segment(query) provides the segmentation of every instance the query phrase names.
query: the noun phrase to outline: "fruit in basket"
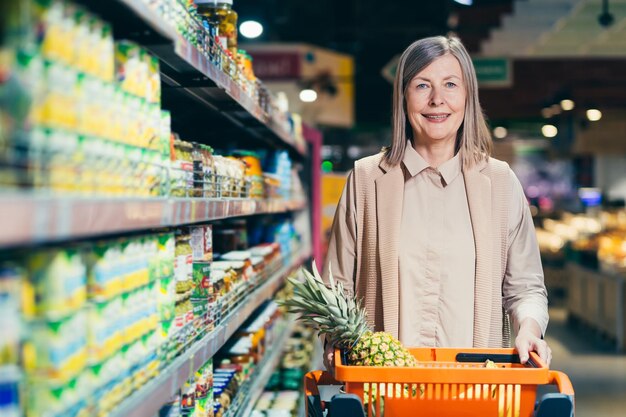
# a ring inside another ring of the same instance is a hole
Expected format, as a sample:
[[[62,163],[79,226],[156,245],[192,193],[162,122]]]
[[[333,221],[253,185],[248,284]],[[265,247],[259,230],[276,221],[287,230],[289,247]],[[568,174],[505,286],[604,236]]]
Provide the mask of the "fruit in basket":
[[[497,369],[498,367],[496,364],[496,363],[489,359],[487,359],[484,364],[484,368]]]
[[[303,283],[292,277],[288,280],[295,288],[294,297],[280,302],[293,313],[301,314],[299,319],[317,329],[320,335],[325,335],[328,342],[347,353],[348,364],[366,366],[417,366],[417,360],[400,342],[388,333],[380,332],[374,332],[367,321],[366,312],[359,301],[346,297],[342,283],[335,283],[331,273],[329,273],[330,289],[325,285],[318,273],[314,262],[313,265],[314,275],[302,268],[305,279]]]

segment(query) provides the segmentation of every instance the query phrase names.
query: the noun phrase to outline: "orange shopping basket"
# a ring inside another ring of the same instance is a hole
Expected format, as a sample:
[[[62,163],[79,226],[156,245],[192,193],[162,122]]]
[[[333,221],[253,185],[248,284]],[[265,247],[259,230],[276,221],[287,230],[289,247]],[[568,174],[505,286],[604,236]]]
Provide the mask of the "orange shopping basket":
[[[335,378],[326,372],[314,371],[305,375],[305,387],[307,416],[348,417],[462,416],[501,417],[574,417],[574,393],[570,380],[564,373],[550,370],[533,351],[527,364],[522,365],[514,349],[464,349],[442,348],[415,348],[409,350],[419,361],[418,367],[388,367],[348,366],[342,363],[340,350],[335,352]],[[537,388],[544,385],[548,392],[537,398]],[[485,368],[487,358],[496,363],[496,368]]]

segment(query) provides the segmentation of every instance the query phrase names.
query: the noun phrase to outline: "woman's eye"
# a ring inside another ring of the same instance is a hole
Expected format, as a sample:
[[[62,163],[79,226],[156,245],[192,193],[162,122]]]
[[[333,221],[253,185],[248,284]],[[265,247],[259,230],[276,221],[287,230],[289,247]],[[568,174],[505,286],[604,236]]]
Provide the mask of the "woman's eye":
[[[424,83],[421,83],[417,85],[416,88],[421,89],[429,88],[428,87],[428,85]]]
[[[456,84],[453,82],[448,82],[444,85],[448,88],[452,88],[456,87]]]

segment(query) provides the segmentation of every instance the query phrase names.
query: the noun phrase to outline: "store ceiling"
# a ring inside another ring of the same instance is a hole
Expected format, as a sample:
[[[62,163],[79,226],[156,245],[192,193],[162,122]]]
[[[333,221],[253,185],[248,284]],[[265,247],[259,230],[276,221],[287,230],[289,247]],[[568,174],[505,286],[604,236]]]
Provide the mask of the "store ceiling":
[[[514,13],[503,18],[501,27],[493,29],[490,39],[481,44],[481,52],[485,55],[501,55],[521,57],[611,57],[626,58],[626,0],[609,0],[608,5],[608,12],[600,19],[603,9],[602,0],[528,0],[514,2]]]
[[[624,101],[622,92],[626,86],[626,0],[610,0],[609,7],[615,22],[606,30],[597,21],[602,9],[602,0],[475,0],[472,7],[460,6],[450,0],[319,0],[315,1],[287,0],[235,0],[234,8],[239,12],[240,19],[257,18],[267,27],[262,42],[300,42],[309,43],[351,54],[355,59],[356,108],[357,128],[388,125],[390,119],[391,85],[381,75],[381,69],[416,38],[447,33],[452,29],[460,36],[471,53],[513,57],[513,87],[502,89],[482,89],[481,100],[487,114],[493,121],[539,118],[541,108],[564,94],[597,106],[621,107]]]

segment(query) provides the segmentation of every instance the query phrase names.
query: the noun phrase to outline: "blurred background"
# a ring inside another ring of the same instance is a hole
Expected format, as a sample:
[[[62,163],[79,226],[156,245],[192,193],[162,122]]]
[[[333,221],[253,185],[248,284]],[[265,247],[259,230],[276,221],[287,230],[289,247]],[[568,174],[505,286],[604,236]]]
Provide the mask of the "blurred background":
[[[0,309],[4,331],[0,341],[0,416],[141,415],[190,415],[188,398],[212,398],[200,415],[296,415],[302,412],[301,372],[318,367],[319,347],[308,329],[298,328],[270,301],[291,271],[312,258],[321,264],[338,199],[355,160],[378,152],[390,142],[392,83],[400,53],[416,39],[436,35],[458,35],[471,54],[478,77],[480,100],[494,138],[494,157],[508,162],[521,182],[535,221],[549,295],[551,320],[546,337],[554,353],[553,368],[566,372],[574,383],[577,416],[619,416],[626,405],[626,0],[329,0],[307,1],[285,0],[1,0],[0,5]],[[211,377],[226,380],[218,393],[191,394],[198,381]],[[282,339],[287,353],[274,357],[259,347]],[[124,324],[112,326],[108,317],[117,317]],[[276,297],[290,297],[285,288]]]

